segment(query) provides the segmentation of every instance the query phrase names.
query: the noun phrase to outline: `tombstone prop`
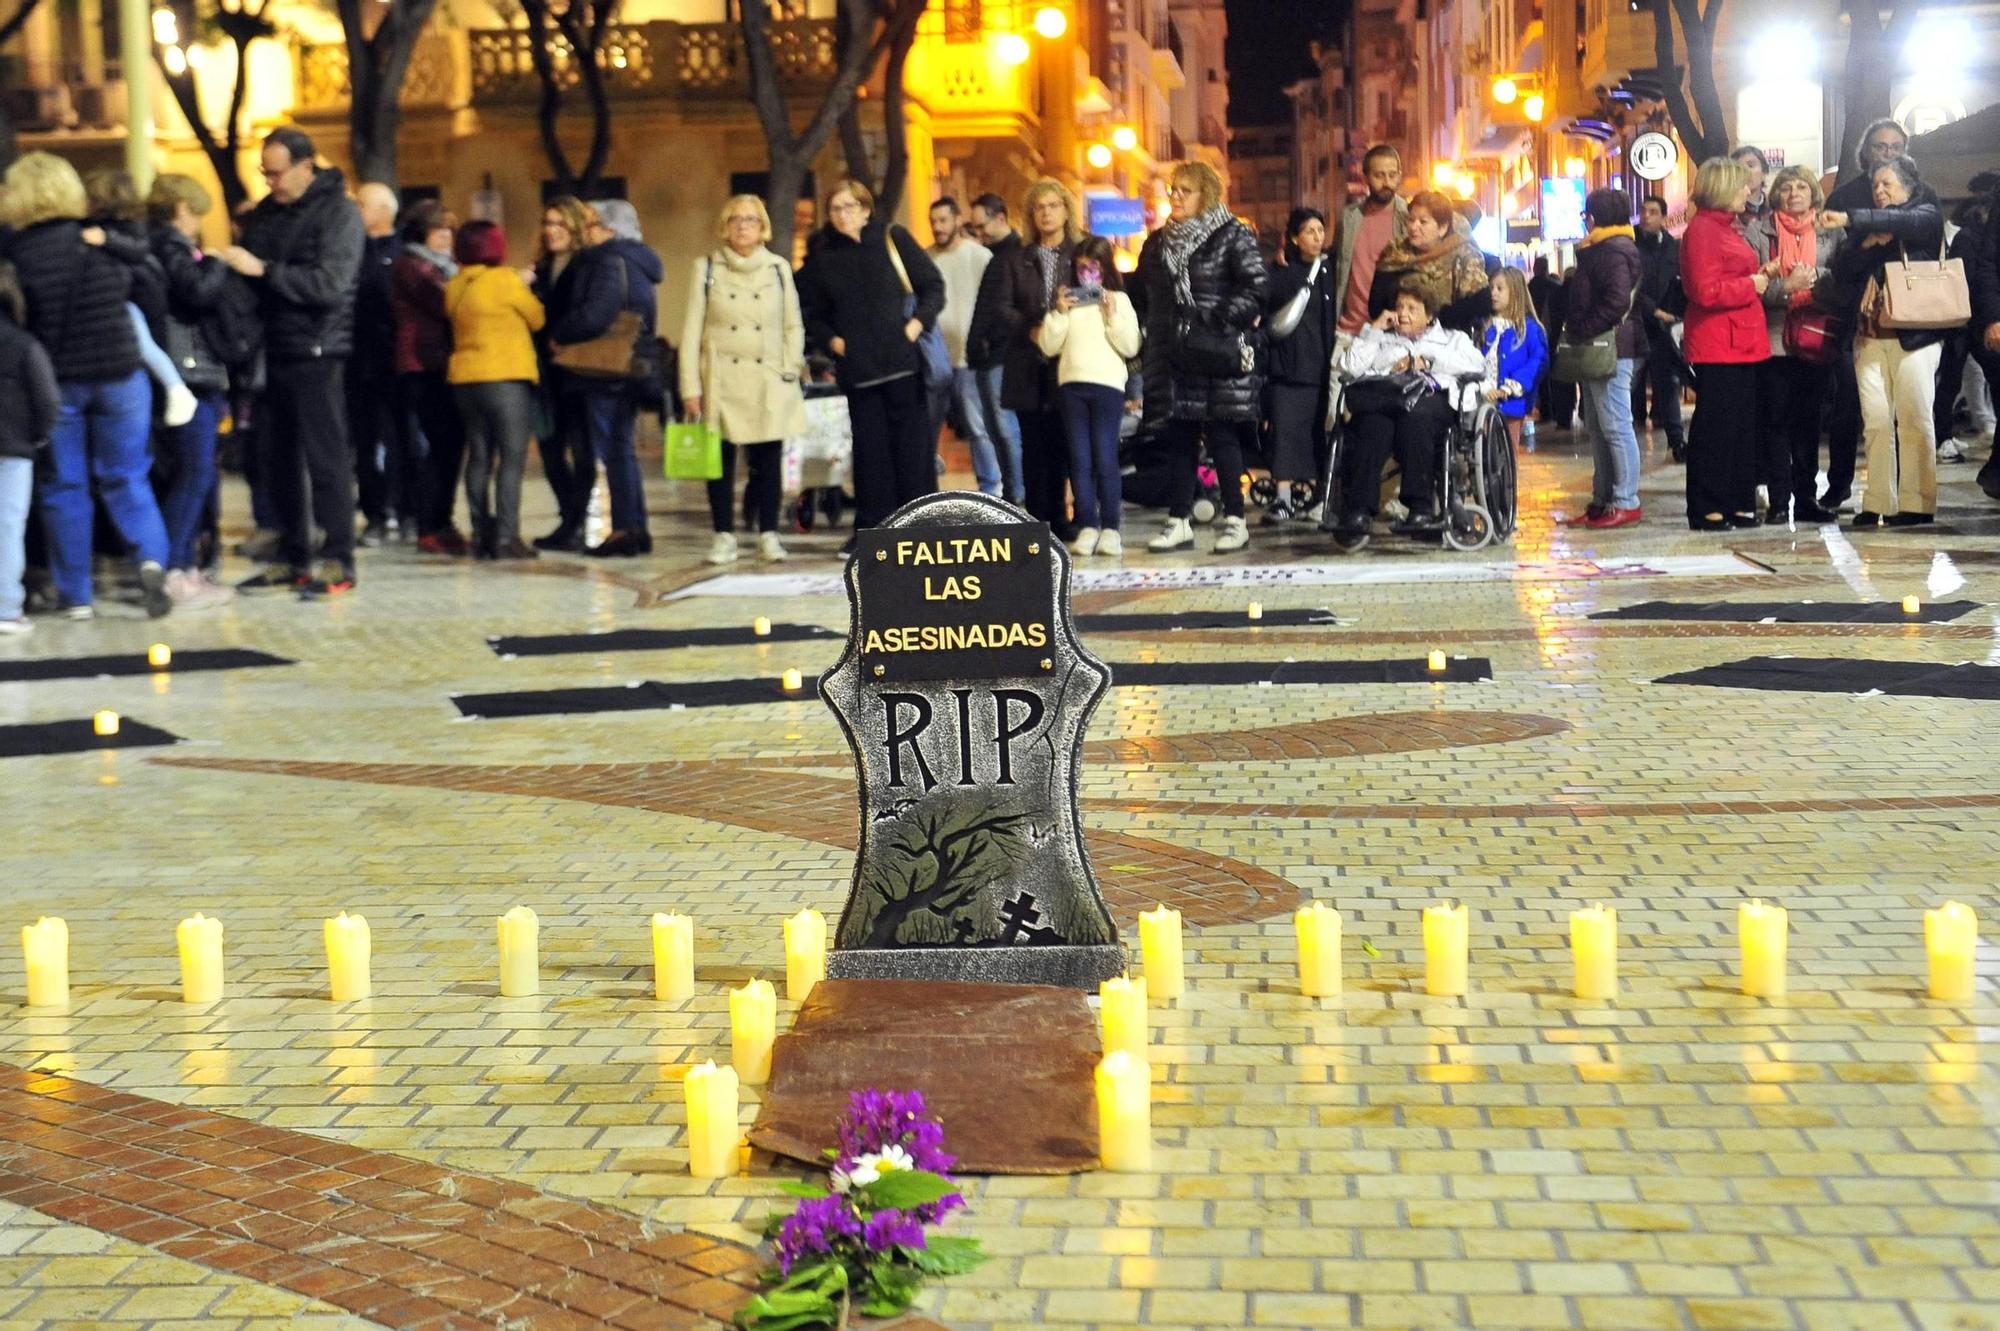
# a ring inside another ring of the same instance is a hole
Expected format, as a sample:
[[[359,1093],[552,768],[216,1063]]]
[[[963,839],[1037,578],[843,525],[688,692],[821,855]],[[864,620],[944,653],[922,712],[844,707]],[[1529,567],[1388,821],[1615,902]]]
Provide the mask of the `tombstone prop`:
[[[1125,970],[1125,956],[1086,855],[1076,804],[1080,752],[1087,723],[1110,681],[1110,671],[1078,643],[1070,613],[1070,557],[1046,526],[996,498],[953,492],[913,501],[876,528],[860,531],[845,577],[853,617],[846,650],[819,686],[848,739],[858,770],[861,826],[855,872],[827,966],[830,978],[949,980],[1090,987]]]

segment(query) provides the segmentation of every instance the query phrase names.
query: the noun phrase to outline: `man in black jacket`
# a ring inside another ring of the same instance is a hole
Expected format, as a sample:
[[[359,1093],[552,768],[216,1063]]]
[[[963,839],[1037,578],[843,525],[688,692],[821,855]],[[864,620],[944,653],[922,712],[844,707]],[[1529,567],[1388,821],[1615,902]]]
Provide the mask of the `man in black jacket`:
[[[1005,498],[1018,505],[1024,501],[1021,430],[1016,414],[1001,405],[1005,352],[1004,338],[997,336],[993,321],[1009,264],[1022,248],[1022,241],[1011,225],[1006,204],[998,194],[989,193],[978,196],[970,206],[970,225],[974,236],[987,246],[992,259],[983,273],[968,334],[966,352],[968,368],[974,371],[989,438],[997,442],[1001,456]]]
[[[279,524],[284,561],[245,583],[245,587],[295,586],[304,596],[348,591],[355,583],[355,479],[345,415],[344,369],[353,348],[354,304],[365,239],[362,221],[338,169],[317,167],[311,139],[295,127],[274,130],[262,144],[261,171],[271,191],[246,218],[242,244],[222,251],[223,261],[257,285],[265,326],[267,377],[262,431],[270,491]],[[315,523],[324,530],[323,563],[313,569],[312,529]],[[304,489],[310,476],[311,507]]]
[[[1652,420],[1665,431],[1673,460],[1680,461],[1685,452],[1680,373],[1681,358],[1669,331],[1676,317],[1661,304],[1680,281],[1679,243],[1666,229],[1667,203],[1657,195],[1643,199],[1636,234],[1642,269],[1633,310],[1646,334],[1641,365],[1634,367],[1631,396],[1634,429],[1643,428],[1647,420],[1647,389],[1652,388]]]
[[[354,348],[345,376],[348,422],[364,528],[359,544],[377,546],[386,536],[391,515],[402,513],[408,540],[414,540],[416,500],[415,460],[400,457],[391,412],[395,372],[395,327],[390,295],[390,270],[403,248],[395,233],[399,199],[388,186],[374,181],[363,183],[354,195],[366,236],[357,285]]]

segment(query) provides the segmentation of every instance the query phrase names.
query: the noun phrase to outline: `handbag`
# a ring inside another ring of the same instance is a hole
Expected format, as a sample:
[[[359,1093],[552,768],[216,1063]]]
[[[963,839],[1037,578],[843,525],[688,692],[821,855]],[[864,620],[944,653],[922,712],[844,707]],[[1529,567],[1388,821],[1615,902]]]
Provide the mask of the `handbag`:
[[[1910,261],[1905,251],[1902,259],[1885,263],[1879,286],[1881,302],[1879,320],[1881,328],[1898,331],[1949,331],[1964,327],[1971,319],[1969,287],[1962,258]]]
[[[953,380],[953,367],[940,329],[935,321],[921,332],[916,343],[920,355],[923,379],[927,389],[934,390],[944,387]],[[884,227],[884,237],[889,256],[906,294],[903,308],[904,322],[916,317],[917,300],[906,266],[894,241],[892,227]]]
[[[559,347],[551,358],[554,364],[583,378],[631,380],[638,384],[640,393],[650,399],[664,392],[663,359],[656,338],[648,333],[642,314],[628,308],[621,308],[603,333],[586,341]],[[631,267],[619,256],[627,300],[631,294]]]
[[[1273,342],[1282,341],[1292,336],[1300,325],[1313,295],[1321,260],[1315,259],[1309,272],[1306,283],[1271,316],[1266,327],[1267,339]]]
[[[1256,366],[1256,349],[1250,339],[1242,333],[1209,331],[1184,318],[1176,326],[1176,333],[1170,349],[1170,358],[1175,367],[1190,374],[1211,378],[1234,378],[1253,373]]]
[[[1624,313],[1606,332],[1583,342],[1572,342],[1566,333],[1559,340],[1552,357],[1550,375],[1558,382],[1577,385],[1608,381],[1616,374],[1618,357],[1616,341],[1618,331],[1629,318],[1636,301],[1636,285]]]
[[[1792,308],[1787,312],[1782,329],[1782,346],[1787,354],[1806,363],[1823,366],[1833,363],[1845,331],[1844,320],[1812,302]]]
[[[1426,393],[1433,390],[1433,385],[1423,373],[1413,370],[1406,370],[1395,374],[1372,376],[1357,380],[1343,389],[1343,402],[1353,413],[1404,413],[1413,409]]]
[[[722,473],[722,438],[719,430],[702,422],[669,422],[665,428],[663,472],[668,479],[702,481],[720,480]]]

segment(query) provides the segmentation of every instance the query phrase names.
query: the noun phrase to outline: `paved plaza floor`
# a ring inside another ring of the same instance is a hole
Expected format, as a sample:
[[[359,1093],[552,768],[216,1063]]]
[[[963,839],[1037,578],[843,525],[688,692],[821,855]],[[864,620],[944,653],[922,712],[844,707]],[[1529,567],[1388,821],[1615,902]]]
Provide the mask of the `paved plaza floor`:
[[[2000,511],[1949,466],[1936,527],[1686,532],[1677,469],[1649,458],[1645,525],[1600,535],[1562,527],[1588,490],[1588,467],[1570,442],[1525,458],[1518,542],[1462,556],[1385,540],[1344,561],[1307,530],[1255,528],[1247,557],[1147,556],[1135,514],[1122,567],[1084,560],[1080,613],[1327,609],[1336,622],[1083,634],[1111,665],[1421,658],[1432,648],[1491,662],[1483,682],[1114,686],[1090,727],[1080,794],[1093,861],[1122,932],[1155,900],[1179,905],[1189,925],[1186,998],[1153,1008],[1155,1173],[972,1179],[956,1231],[980,1237],[994,1261],[927,1289],[918,1310],[950,1327],[1588,1328],[1592,1331],[1979,1331],[2000,1328],[2000,770],[2000,701],[1874,693],[1845,674],[1831,693],[1706,687],[1662,677],[1760,656],[2000,666]],[[487,637],[745,625],[755,616],[846,631],[833,534],[796,538],[781,570],[744,561],[711,586],[699,494],[655,481],[653,557],[472,565],[396,547],[364,552],[359,590],[325,602],[266,596],[150,624],[134,605],[0,645],[0,660],[252,648],[290,665],[0,683],[0,726],[86,717],[104,707],[182,738],[179,745],[0,759],[0,1328],[719,1327],[755,1280],[761,1224],[799,1167],[747,1148],[734,1178],[689,1177],[680,1083],[691,1065],[728,1054],[727,986],[784,973],[779,923],[799,908],[841,909],[856,836],[852,767],[834,717],[817,700],[464,720],[452,695],[771,676],[830,667],[842,640],[503,657]],[[1891,602],[1976,601],[1952,622],[1808,623],[1589,617],[1642,602]],[[1974,1002],[1927,999],[1922,912],[1951,897],[1979,909],[1988,939]],[[1773,1002],[1740,994],[1735,907],[1750,895],[1790,908],[1790,996]],[[1595,901],[1618,907],[1622,996],[1609,1003],[1569,995],[1568,912]],[[1291,910],[1317,897],[1346,915],[1343,996],[1298,995]],[[73,995],[67,1010],[26,1009],[17,928],[46,913],[68,919]],[[1420,908],[1450,898],[1471,908],[1470,993],[1425,997]],[[343,1006],[325,999],[320,920],[360,911],[374,930],[374,997]],[[174,923],[199,910],[225,922],[227,995],[207,1006],[179,1002]],[[695,997],[654,1001],[647,917],[678,908],[697,921]],[[541,915],[541,995],[497,996],[494,917],[520,903]],[[528,478],[534,532],[548,507],[538,472]]]

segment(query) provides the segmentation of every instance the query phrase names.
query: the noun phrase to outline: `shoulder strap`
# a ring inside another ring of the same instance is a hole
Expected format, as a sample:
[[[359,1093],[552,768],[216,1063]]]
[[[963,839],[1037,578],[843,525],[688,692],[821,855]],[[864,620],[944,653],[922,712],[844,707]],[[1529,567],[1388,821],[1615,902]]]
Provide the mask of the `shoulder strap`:
[[[884,227],[885,242],[891,262],[897,273],[906,294],[914,295],[914,289],[905,264],[895,243],[893,235],[894,223]]]

